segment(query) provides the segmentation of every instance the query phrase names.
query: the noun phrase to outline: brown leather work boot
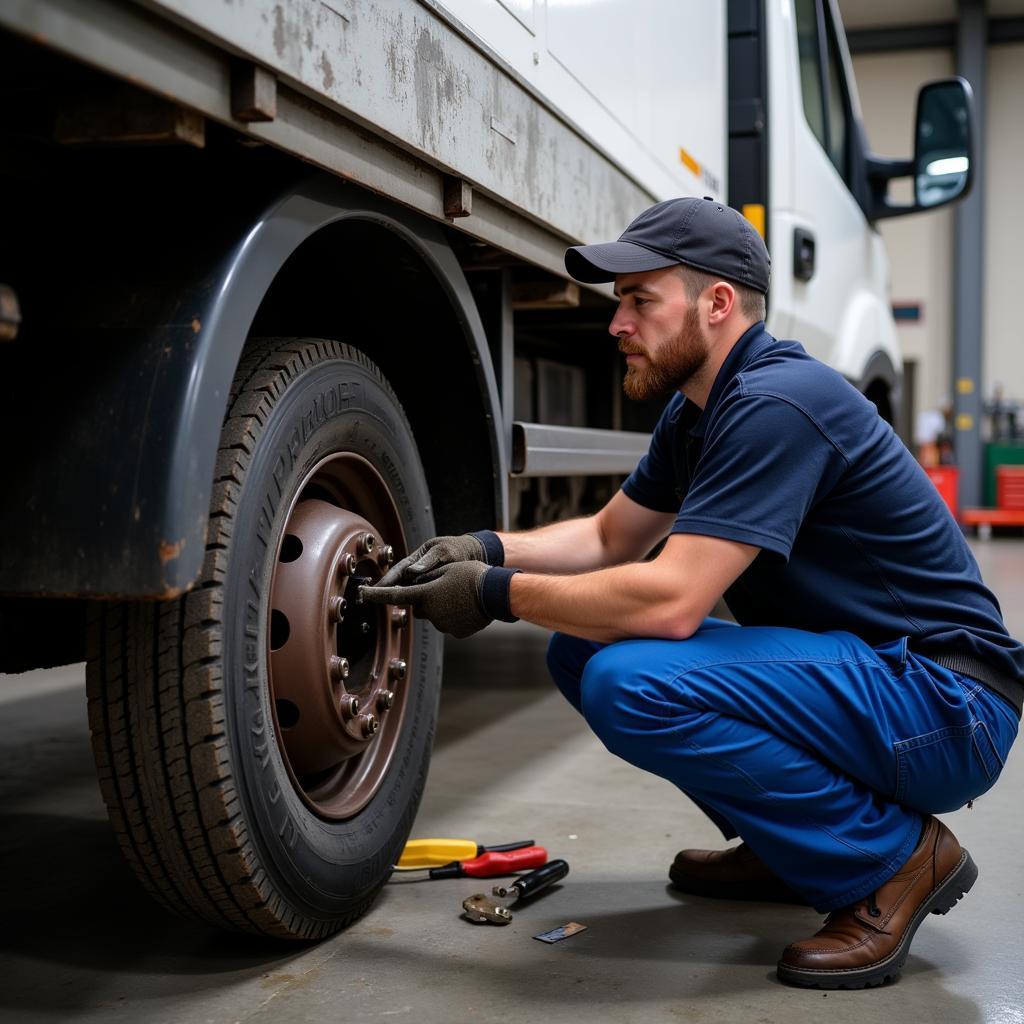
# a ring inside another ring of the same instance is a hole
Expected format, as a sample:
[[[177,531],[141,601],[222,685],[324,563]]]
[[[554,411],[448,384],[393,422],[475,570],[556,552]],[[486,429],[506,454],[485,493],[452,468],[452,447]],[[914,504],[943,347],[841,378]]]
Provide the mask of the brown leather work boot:
[[[897,977],[905,963],[914,934],[928,913],[946,914],[973,885],[979,872],[973,861],[946,826],[929,815],[920,842],[900,871],[866,899],[830,913],[820,931],[812,938],[791,944],[783,953],[776,969],[781,980],[802,986],[833,989],[872,986]]]
[[[791,903],[806,905],[806,901],[788,886],[763,863],[745,842],[737,846],[718,851],[688,849],[678,853],[669,873],[673,886],[681,891],[712,898]]]

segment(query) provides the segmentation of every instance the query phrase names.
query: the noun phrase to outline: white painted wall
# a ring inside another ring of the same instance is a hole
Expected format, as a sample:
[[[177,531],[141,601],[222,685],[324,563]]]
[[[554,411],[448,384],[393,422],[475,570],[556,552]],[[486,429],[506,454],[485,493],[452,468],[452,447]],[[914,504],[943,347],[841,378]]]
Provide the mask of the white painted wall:
[[[951,296],[953,219],[951,207],[933,212],[882,221],[879,226],[889,252],[891,268],[891,295],[894,301],[920,301],[924,309],[920,324],[898,324],[898,333],[904,358],[916,360],[918,368],[914,404],[916,410],[935,408],[950,397],[952,306]],[[879,155],[899,158],[912,156],[916,98],[920,84],[954,73],[952,52],[941,50],[925,50],[902,53],[887,53],[855,56],[853,62],[864,120],[871,148]],[[909,180],[893,184],[892,197],[898,201],[910,201],[912,188]]]
[[[986,132],[987,160],[985,180],[987,190],[985,230],[986,234],[984,311],[985,315],[983,377],[984,396],[988,399],[996,382],[1002,383],[1006,397],[1024,402],[1024,330],[1019,305],[1024,289],[1021,247],[1024,236],[1024,199],[1020,185],[1024,159],[1024,135],[1020,129],[1024,97],[1024,43],[989,47],[988,115]]]
[[[992,396],[994,385],[1001,382],[1005,396],[1024,403],[1024,331],[1017,303],[1023,291],[1021,241],[1024,236],[1024,202],[1019,183],[1024,161],[1024,134],[1019,129],[1024,92],[1024,44],[991,46],[989,50],[988,104],[985,132],[986,170],[983,365],[982,389],[986,400]],[[936,407],[952,396],[951,376],[953,211],[948,209],[880,222],[880,228],[890,253],[893,300],[922,301],[925,313],[921,324],[898,326],[904,357],[918,361],[915,407],[918,411]],[[911,153],[915,97],[920,84],[955,72],[953,53],[945,50],[857,55],[854,65],[870,145],[880,155],[903,156]],[[910,197],[910,182],[900,183],[895,197]]]

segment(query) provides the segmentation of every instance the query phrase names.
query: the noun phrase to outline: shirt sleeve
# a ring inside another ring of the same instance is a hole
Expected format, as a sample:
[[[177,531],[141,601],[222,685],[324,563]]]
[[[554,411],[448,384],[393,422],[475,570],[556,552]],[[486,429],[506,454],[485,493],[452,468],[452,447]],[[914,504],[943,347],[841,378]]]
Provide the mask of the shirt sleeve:
[[[813,505],[832,489],[845,467],[845,458],[807,413],[786,399],[772,395],[746,395],[738,393],[726,399],[715,418],[672,532],[708,535],[753,545],[774,552],[787,561],[799,529]]]
[[[652,434],[648,451],[624,483],[621,488],[628,497],[644,507],[661,512],[678,512],[680,508],[680,496],[673,457],[674,435],[678,428],[677,413],[682,403],[675,398],[666,405]]]

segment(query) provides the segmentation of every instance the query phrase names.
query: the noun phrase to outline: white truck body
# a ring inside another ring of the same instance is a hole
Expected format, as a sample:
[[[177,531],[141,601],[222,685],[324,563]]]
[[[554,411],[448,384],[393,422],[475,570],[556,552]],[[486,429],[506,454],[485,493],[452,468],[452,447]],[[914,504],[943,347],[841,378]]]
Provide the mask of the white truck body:
[[[567,244],[613,239],[642,207],[673,196],[707,194],[728,200],[728,84],[726,5],[718,0],[343,0],[293,0],[275,5],[217,0],[149,0],[151,5],[236,48],[397,144],[464,179],[505,208],[539,222]],[[778,336],[792,336],[855,382],[862,382],[870,358],[883,352],[896,370],[902,365],[887,296],[888,270],[883,244],[815,136],[804,114],[794,3],[786,0],[766,4],[770,193],[766,218],[773,265],[768,328]],[[793,229],[812,230],[819,251],[814,278],[798,282],[792,272]],[[842,31],[837,36],[851,107],[859,109]],[[374,176],[343,160],[337,169],[380,187]],[[558,273],[557,242],[549,239],[544,264]],[[485,231],[485,237],[525,255],[527,247]],[[394,189],[397,198],[408,201],[405,189]],[[472,216],[459,225],[473,232]],[[255,134],[275,132],[254,125]]]
[[[554,0],[440,0],[438,6],[479,38],[626,173],[656,198],[700,194],[724,198],[727,184],[726,8],[719,0],[686,0],[666,3],[662,0],[608,0],[602,3]],[[683,151],[702,169],[697,174],[683,161]]]
[[[482,41],[656,201],[682,195],[706,195],[728,200],[728,125],[726,4],[716,0],[443,0],[436,4]],[[870,358],[881,351],[899,368],[899,349],[888,301],[888,265],[884,246],[814,134],[804,114],[794,5],[785,0],[767,4],[770,175],[771,199],[767,213],[773,263],[769,329],[778,336],[799,339],[809,351],[854,381],[861,381]],[[795,281],[792,271],[792,237],[795,227],[813,232],[823,256],[810,283]],[[845,43],[840,35],[845,82],[854,111],[859,107]],[[607,240],[596,235],[583,241]]]

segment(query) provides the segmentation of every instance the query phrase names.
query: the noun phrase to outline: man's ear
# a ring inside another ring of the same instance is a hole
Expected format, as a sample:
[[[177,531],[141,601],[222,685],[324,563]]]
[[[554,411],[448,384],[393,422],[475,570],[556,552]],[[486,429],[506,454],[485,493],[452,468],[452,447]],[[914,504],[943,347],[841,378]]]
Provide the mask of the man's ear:
[[[731,313],[735,305],[737,297],[735,288],[726,281],[718,281],[709,288],[711,303],[708,315],[709,325],[718,325],[727,319]]]

